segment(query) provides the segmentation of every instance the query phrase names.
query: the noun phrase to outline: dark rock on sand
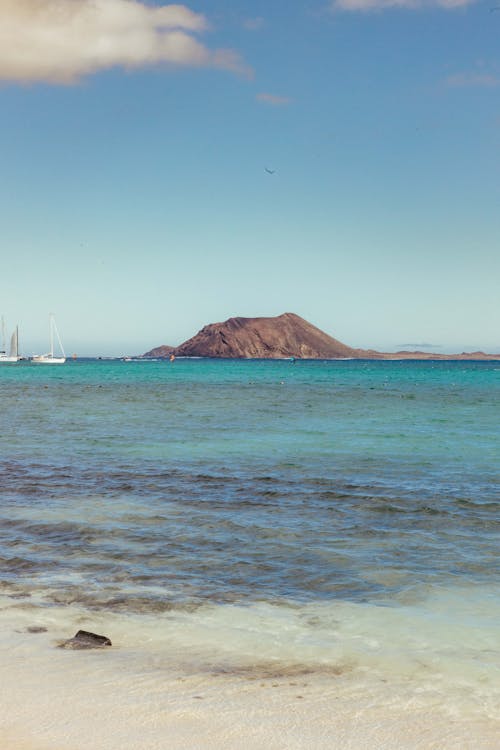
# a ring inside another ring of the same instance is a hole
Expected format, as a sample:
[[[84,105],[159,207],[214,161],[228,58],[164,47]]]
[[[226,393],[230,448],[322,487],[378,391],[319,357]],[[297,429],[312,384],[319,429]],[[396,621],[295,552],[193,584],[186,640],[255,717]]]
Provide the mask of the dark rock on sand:
[[[47,632],[47,628],[42,626],[29,626],[26,628],[26,632],[33,634],[37,634]]]
[[[67,640],[60,644],[60,648],[75,650],[89,649],[96,648],[100,648],[112,645],[111,640],[105,636],[100,635],[87,631],[79,630],[74,637]]]

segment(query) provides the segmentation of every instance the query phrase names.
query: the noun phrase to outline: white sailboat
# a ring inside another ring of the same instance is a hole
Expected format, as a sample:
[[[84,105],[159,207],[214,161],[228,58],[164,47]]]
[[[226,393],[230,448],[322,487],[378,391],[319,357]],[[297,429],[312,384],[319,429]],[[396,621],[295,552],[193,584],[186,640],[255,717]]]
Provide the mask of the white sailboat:
[[[18,328],[17,326],[12,334],[10,342],[10,350],[8,355],[6,351],[5,338],[5,326],[3,316],[1,320],[2,338],[2,348],[0,351],[0,363],[16,363],[22,358],[19,356],[18,335]]]
[[[32,358],[32,362],[38,364],[62,364],[66,362],[66,357],[56,325],[54,315],[50,313],[49,320],[49,330],[50,350],[47,354],[35,355]],[[60,349],[61,355],[57,356],[54,355],[54,338],[56,338]]]

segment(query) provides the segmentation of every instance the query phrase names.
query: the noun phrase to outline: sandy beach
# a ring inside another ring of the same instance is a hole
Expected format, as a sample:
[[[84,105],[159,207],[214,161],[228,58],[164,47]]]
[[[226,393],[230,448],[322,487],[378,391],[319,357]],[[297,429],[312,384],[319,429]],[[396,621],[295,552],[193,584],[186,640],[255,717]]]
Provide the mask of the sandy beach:
[[[376,693],[368,693],[339,678],[313,675],[289,675],[238,677],[163,674],[161,678],[143,675],[141,679],[122,673],[116,676],[93,670],[94,655],[71,654],[67,670],[55,681],[48,661],[45,673],[33,674],[33,666],[26,662],[22,669],[9,667],[2,680],[1,697],[2,729],[0,735],[2,747],[9,750],[159,750],[167,747],[175,750],[212,748],[216,750],[259,749],[343,748],[353,750],[364,748],[427,750],[431,748],[452,750],[493,750],[498,747],[499,724],[489,721],[452,716],[424,707],[418,696],[405,698],[386,685],[380,684]]]
[[[127,616],[97,616],[92,620],[76,608],[67,607],[46,613],[38,612],[27,603],[13,603],[2,598],[2,621],[0,705],[0,744],[7,750],[164,750],[247,749],[294,750],[305,748],[359,750],[363,748],[422,750],[493,750],[497,747],[500,724],[480,701],[471,702],[466,683],[453,685],[453,691],[438,671],[398,671],[396,664],[383,671],[345,660],[337,665],[290,664],[288,657],[269,659],[263,642],[262,657],[248,653],[252,623],[233,622],[247,658],[235,662],[230,650],[215,649],[210,642],[210,616],[196,623],[196,629],[186,621],[184,640],[150,618],[141,622]],[[113,634],[113,647],[75,652],[57,647],[77,627],[90,627]],[[47,632],[30,633],[26,630],[33,621]],[[208,632],[202,645],[200,625]]]
[[[499,726],[489,722],[473,722],[417,708],[410,700],[406,705],[381,686],[375,703],[358,693],[346,698],[335,682],[312,677],[284,678],[250,681],[226,677],[217,680],[195,677],[166,677],[160,686],[142,686],[143,694],[137,698],[137,685],[127,685],[122,676],[116,681],[94,684],[90,674],[83,681],[81,675],[67,675],[64,686],[48,685],[43,679],[28,689],[24,680],[10,691],[2,687],[2,747],[11,750],[89,750],[94,747],[109,750],[155,750],[168,747],[176,750],[209,748],[227,750],[268,748],[275,750],[310,748],[324,749],[333,747],[357,750],[364,748],[423,750],[446,748],[450,750],[493,750],[498,747]]]

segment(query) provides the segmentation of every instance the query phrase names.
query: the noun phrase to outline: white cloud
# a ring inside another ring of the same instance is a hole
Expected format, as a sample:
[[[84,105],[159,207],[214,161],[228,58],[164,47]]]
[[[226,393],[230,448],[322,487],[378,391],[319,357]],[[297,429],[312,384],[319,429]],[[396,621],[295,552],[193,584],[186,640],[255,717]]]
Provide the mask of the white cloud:
[[[0,0],[0,79],[23,82],[41,81],[60,83],[70,83],[85,75],[116,66],[133,68],[160,63],[181,66],[216,67],[246,74],[250,72],[233,50],[211,50],[201,43],[196,35],[208,29],[207,18],[183,5],[169,4],[153,7],[136,0]]]
[[[260,93],[256,95],[256,99],[261,102],[275,106],[283,106],[291,103],[292,100],[290,98],[269,93]]]
[[[458,73],[447,77],[446,84],[451,87],[485,87],[489,88],[499,86],[500,84],[500,78],[490,74],[484,73]]]
[[[344,11],[363,12],[389,9],[392,8],[413,9],[428,8],[440,8],[446,10],[451,10],[467,6],[476,2],[478,0],[333,0],[331,9]]]

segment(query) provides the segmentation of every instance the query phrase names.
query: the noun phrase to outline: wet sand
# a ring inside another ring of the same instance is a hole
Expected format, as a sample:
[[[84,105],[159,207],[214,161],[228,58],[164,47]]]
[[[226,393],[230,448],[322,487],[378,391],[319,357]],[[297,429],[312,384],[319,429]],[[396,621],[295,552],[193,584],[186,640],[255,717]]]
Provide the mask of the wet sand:
[[[230,750],[249,749],[289,750],[335,748],[349,750],[402,750],[497,750],[500,724],[480,714],[465,716],[440,704],[439,693],[415,687],[410,681],[395,683],[355,672],[317,672],[278,665],[231,671],[213,669],[205,674],[194,666],[139,664],[135,654],[117,648],[88,651],[67,651],[59,649],[52,633],[13,632],[1,644],[2,680],[0,686],[0,746],[6,750],[165,750]]]
[[[492,750],[498,748],[498,726],[468,722],[414,709],[370,704],[358,696],[357,702],[346,702],[324,686],[282,683],[250,686],[232,681],[214,686],[206,682],[188,680],[182,684],[166,683],[160,700],[155,695],[149,708],[142,704],[134,706],[132,685],[128,692],[121,687],[106,685],[106,696],[101,685],[68,698],[49,708],[46,704],[56,695],[46,694],[42,700],[35,693],[23,695],[23,706],[19,705],[19,694],[14,702],[2,698],[2,714],[8,714],[7,730],[0,732],[1,747],[11,750],[157,750],[167,747],[175,750],[211,748],[225,750],[269,748],[273,750],[332,747],[359,750],[366,748],[427,750],[431,749]],[[384,691],[380,692],[380,701],[384,701]]]

